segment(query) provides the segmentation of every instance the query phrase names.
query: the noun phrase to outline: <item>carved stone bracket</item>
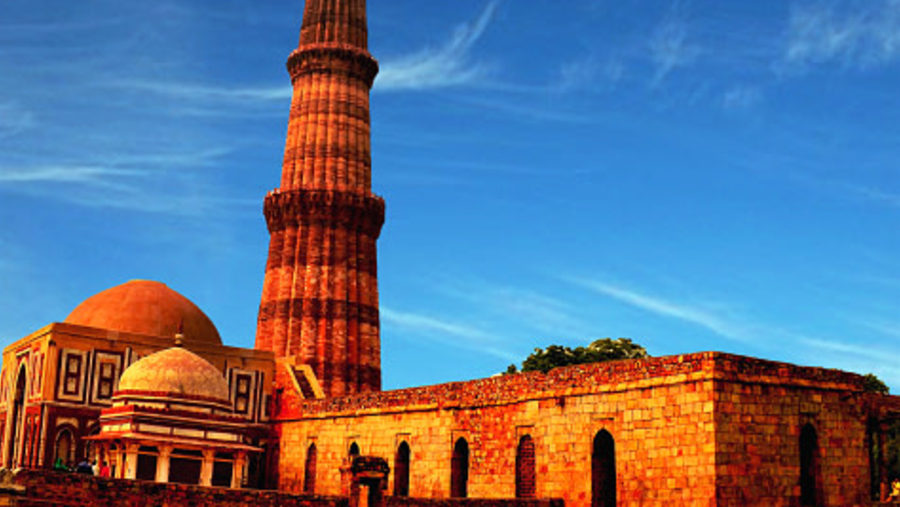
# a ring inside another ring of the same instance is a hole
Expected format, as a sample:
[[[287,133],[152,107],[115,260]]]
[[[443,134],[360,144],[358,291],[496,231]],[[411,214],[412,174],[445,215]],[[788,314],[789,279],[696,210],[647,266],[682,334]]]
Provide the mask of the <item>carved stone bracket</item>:
[[[347,44],[335,43],[316,43],[303,45],[291,53],[286,64],[292,82],[302,75],[315,72],[331,74],[338,73],[362,79],[370,89],[379,70],[378,63],[367,50]]]
[[[270,233],[292,226],[318,224],[328,227],[340,227],[364,233],[377,239],[384,221],[385,205],[383,198],[373,195],[362,195],[354,193],[330,190],[297,190],[284,192],[277,190],[269,193],[264,200],[264,213]]]

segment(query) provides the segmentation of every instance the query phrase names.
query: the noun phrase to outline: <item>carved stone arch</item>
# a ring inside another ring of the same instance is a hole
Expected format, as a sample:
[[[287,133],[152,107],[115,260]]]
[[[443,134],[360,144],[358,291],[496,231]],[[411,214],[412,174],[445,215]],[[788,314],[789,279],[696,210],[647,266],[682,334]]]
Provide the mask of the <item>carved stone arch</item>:
[[[20,466],[24,443],[23,442],[23,432],[25,407],[27,395],[27,388],[28,372],[26,361],[22,361],[18,369],[13,391],[12,409],[10,415],[10,431],[6,456],[6,463],[8,467],[13,468]]]
[[[799,440],[800,472],[800,506],[818,507],[824,504],[821,478],[820,461],[820,452],[817,432],[812,423],[807,423],[801,428]]]
[[[307,449],[304,468],[304,480],[303,489],[304,493],[311,494],[315,493],[316,470],[317,460],[317,448],[315,443],[311,443]]]
[[[469,470],[469,461],[470,453],[469,446],[465,438],[461,437],[456,440],[454,445],[451,462],[451,481],[450,496],[456,498],[464,498],[468,496],[468,487],[467,489]]]
[[[67,465],[72,462],[75,462],[77,441],[76,439],[77,429],[68,424],[57,426],[54,437],[53,444],[53,452],[51,466],[57,464],[57,459],[61,459],[63,465]]]
[[[394,462],[394,487],[393,492],[394,496],[409,496],[410,461],[411,457],[411,450],[409,444],[405,441],[401,441],[397,449]]]
[[[534,441],[530,435],[526,434],[521,437],[518,444],[516,454],[515,474],[516,498],[534,498],[536,489],[536,474],[535,451]]]

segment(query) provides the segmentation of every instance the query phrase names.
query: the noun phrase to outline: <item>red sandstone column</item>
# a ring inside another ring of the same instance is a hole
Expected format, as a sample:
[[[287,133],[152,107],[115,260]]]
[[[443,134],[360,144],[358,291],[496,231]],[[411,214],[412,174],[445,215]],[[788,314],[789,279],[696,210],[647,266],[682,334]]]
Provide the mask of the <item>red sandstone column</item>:
[[[264,212],[271,237],[256,338],[256,348],[274,351],[278,357],[297,356],[312,367],[328,397],[381,389],[379,321],[376,265],[376,243],[384,218],[384,201],[371,192],[369,92],[379,67],[367,50],[366,0],[307,0],[302,24],[299,47],[288,58],[287,67],[294,86],[280,186],[265,197]]]

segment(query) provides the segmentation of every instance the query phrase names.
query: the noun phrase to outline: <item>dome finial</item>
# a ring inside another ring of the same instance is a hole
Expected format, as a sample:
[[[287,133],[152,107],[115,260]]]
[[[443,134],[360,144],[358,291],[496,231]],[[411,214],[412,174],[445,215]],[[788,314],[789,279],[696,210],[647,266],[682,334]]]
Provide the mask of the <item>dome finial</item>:
[[[174,343],[175,347],[183,347],[184,336],[183,332],[184,322],[183,317],[179,323],[177,331],[175,335],[175,339]]]

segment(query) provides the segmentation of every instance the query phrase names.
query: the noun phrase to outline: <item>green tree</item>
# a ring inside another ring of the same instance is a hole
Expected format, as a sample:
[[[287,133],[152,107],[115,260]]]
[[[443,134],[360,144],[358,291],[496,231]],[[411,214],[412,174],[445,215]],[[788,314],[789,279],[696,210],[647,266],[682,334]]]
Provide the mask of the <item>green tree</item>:
[[[536,371],[546,372],[556,367],[599,362],[622,359],[633,359],[649,357],[645,348],[633,342],[628,338],[619,338],[614,340],[609,338],[602,338],[595,341],[586,346],[581,346],[574,348],[558,345],[550,345],[545,348],[536,348],[522,363],[521,372]],[[504,373],[511,374],[519,371],[515,364],[511,364]]]
[[[883,394],[888,394],[889,390],[888,386],[880,379],[875,375],[871,373],[864,375],[864,387],[865,391]]]

